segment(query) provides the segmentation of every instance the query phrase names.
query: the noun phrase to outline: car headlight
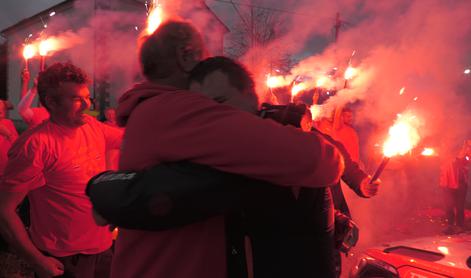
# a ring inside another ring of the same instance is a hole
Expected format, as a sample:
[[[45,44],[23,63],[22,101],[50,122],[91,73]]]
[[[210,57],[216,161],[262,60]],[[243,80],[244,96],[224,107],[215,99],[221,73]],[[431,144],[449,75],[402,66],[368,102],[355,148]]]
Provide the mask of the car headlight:
[[[394,278],[398,278],[399,276],[397,269],[393,266],[382,261],[376,259],[372,257],[364,255],[359,259],[357,264],[352,270],[350,274],[350,278],[360,278],[377,277]]]

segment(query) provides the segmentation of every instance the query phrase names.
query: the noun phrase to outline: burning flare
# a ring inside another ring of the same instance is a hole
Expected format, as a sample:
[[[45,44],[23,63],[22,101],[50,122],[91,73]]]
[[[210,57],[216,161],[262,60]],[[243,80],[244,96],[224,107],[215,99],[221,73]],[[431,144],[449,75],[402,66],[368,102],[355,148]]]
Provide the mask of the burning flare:
[[[148,35],[151,35],[159,26],[162,23],[163,19],[163,11],[160,5],[155,5],[151,10],[149,13],[147,20],[147,26],[146,31]]]
[[[322,112],[322,106],[320,105],[313,105],[309,107],[311,113],[311,117],[313,121],[316,121],[321,116]]]
[[[305,83],[297,83],[299,84],[294,84],[292,88],[291,89],[291,95],[292,99],[298,94],[302,91],[306,89],[307,87]]]
[[[424,148],[422,152],[421,151],[421,155],[426,156],[433,156],[435,154],[435,150],[432,148]]]
[[[289,84],[289,83],[285,78],[284,76],[274,76],[268,75],[267,77],[266,84],[268,88],[276,88],[285,86]]]
[[[28,60],[29,59],[33,58],[37,53],[37,49],[34,45],[28,44],[29,45],[25,45],[23,49],[23,55],[24,59]]]
[[[383,153],[385,157],[391,157],[397,155],[403,155],[408,152],[420,141],[420,137],[418,132],[419,122],[416,116],[408,114],[404,115],[399,115],[395,123],[389,130],[389,137],[386,141],[383,146]]]
[[[318,79],[317,79],[316,83],[316,87],[321,87],[327,83],[328,79],[327,77],[323,76],[321,77]]]
[[[345,70],[344,77],[344,79],[347,80],[352,79],[357,73],[357,69],[354,68],[350,66]]]
[[[38,47],[40,56],[45,56],[50,52],[56,50],[58,50],[58,44],[57,40],[52,38],[48,38],[48,39],[43,40],[39,43]]]

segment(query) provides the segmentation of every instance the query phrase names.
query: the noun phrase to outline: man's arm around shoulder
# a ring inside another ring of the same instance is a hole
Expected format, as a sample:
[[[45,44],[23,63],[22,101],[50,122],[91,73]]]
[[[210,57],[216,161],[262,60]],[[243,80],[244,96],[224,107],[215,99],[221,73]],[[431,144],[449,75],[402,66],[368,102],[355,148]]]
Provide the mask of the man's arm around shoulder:
[[[322,187],[332,185],[338,181],[344,168],[343,158],[335,147],[320,136],[306,133],[294,128],[282,126],[270,120],[262,119],[248,113],[215,103],[206,99],[192,95],[184,97],[177,94],[170,94],[164,103],[158,99],[142,103],[131,116],[126,127],[126,139],[123,148],[123,160],[128,161],[126,166],[134,165],[136,161],[144,161],[143,156],[155,161],[181,161],[185,160],[212,167],[222,171],[286,186]],[[149,126],[149,119],[166,119],[153,121]]]

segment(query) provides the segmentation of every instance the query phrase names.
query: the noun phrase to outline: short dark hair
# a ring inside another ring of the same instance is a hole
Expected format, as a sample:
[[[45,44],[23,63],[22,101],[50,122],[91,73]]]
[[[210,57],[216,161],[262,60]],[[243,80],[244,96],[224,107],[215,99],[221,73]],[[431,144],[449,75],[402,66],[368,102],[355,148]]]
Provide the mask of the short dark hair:
[[[245,66],[234,60],[227,57],[221,56],[217,56],[206,59],[197,64],[190,74],[190,82],[195,81],[199,83],[203,83],[203,80],[210,74],[218,70],[226,74],[231,85],[240,91],[242,94],[255,97],[258,101],[257,95],[255,91],[255,84],[253,80],[252,74],[247,70]]]
[[[47,69],[39,73],[38,79],[38,83],[37,87],[39,99],[42,105],[48,108],[46,105],[46,96],[54,94],[56,89],[62,84],[60,83],[69,82],[85,85],[89,83],[89,79],[87,75],[83,70],[69,62],[64,63],[55,63],[47,68]]]
[[[139,55],[142,73],[149,80],[157,78],[164,78],[172,74],[176,67],[176,61],[177,55],[176,51],[177,47],[182,46],[188,51],[199,54],[202,58],[205,52],[202,37],[195,27],[190,23],[185,21],[173,19],[162,23],[150,36],[144,38],[140,48]]]

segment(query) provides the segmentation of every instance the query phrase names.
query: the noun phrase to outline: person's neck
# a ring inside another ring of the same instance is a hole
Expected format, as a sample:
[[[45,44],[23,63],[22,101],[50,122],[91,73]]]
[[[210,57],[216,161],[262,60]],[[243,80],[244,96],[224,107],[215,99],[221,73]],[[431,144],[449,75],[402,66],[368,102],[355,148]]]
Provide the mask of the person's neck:
[[[72,130],[78,127],[79,126],[72,126],[67,123],[60,118],[58,117],[54,117],[51,113],[50,117],[50,121],[56,125],[64,128]]]
[[[175,74],[166,78],[154,79],[149,79],[150,82],[155,84],[167,86],[171,86],[180,89],[187,89],[188,87],[188,78],[183,74]]]

